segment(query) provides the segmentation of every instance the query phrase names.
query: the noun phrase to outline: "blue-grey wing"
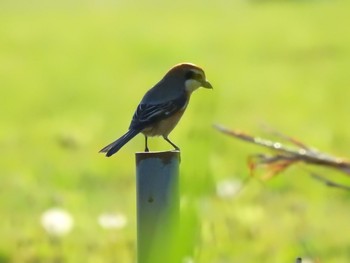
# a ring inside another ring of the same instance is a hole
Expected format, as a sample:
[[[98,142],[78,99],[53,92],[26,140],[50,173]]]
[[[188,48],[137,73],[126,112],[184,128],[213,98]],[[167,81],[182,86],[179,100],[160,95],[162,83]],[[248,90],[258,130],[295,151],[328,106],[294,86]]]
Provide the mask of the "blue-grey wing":
[[[140,103],[134,114],[132,121],[130,125],[129,129],[134,129],[141,130],[156,122],[171,116],[179,110],[186,106],[187,100],[187,96],[185,92],[184,94],[176,99],[166,102],[158,104],[152,104]]]

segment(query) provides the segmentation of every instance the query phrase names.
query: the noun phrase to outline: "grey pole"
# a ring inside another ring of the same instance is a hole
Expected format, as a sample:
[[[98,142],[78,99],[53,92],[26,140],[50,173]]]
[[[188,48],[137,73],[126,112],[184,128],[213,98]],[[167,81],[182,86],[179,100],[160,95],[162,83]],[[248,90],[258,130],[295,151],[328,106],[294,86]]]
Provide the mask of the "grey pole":
[[[179,209],[179,175],[180,151],[168,151],[164,152],[142,152],[136,153],[137,198],[137,263],[156,263],[160,262],[165,263],[179,262],[178,255],[176,248],[176,242],[178,233]]]

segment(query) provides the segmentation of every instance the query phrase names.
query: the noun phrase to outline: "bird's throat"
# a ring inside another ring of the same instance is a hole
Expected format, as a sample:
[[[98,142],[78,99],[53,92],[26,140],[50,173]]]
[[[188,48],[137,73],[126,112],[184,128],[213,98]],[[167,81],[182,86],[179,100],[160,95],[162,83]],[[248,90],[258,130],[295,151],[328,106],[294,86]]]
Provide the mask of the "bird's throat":
[[[201,83],[198,81],[194,79],[189,79],[185,81],[186,92],[191,93],[200,87],[201,87]]]

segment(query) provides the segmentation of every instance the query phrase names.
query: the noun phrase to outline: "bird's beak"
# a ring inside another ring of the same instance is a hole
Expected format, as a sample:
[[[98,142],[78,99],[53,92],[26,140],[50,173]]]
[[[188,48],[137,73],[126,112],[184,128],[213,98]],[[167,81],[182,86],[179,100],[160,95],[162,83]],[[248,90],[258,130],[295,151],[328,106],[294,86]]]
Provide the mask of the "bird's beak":
[[[205,79],[202,83],[202,87],[209,89],[213,89],[212,85],[206,80]]]

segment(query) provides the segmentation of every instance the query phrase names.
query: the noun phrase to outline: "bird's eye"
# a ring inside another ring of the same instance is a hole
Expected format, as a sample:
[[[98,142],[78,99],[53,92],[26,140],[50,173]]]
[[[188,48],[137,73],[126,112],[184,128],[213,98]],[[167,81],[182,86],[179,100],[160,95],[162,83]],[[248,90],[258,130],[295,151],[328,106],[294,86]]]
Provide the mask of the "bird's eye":
[[[186,80],[190,79],[194,79],[199,80],[203,78],[201,74],[193,71],[191,70],[187,72],[185,76]]]

